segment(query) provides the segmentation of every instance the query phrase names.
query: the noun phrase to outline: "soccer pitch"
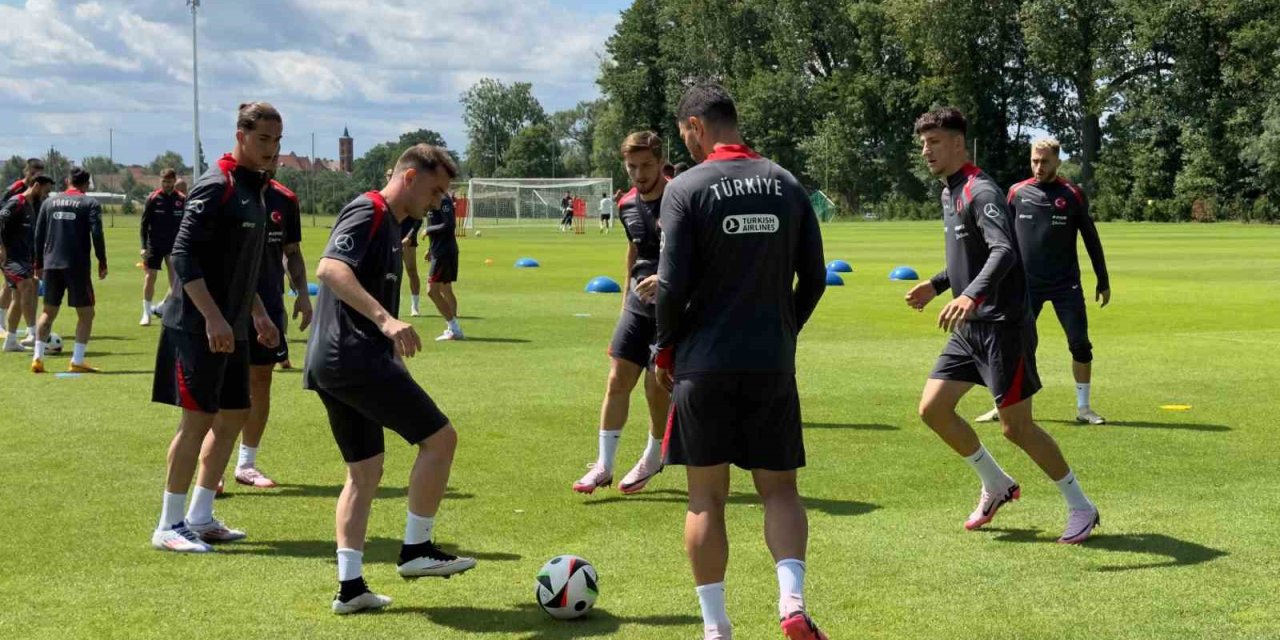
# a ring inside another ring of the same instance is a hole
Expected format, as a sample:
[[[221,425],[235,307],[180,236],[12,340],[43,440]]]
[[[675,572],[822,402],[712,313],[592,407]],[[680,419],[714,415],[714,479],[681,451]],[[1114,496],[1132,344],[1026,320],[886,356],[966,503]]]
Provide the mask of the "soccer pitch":
[[[160,553],[148,545],[160,508],[165,450],[178,420],[178,410],[148,402],[159,326],[137,327],[141,294],[136,220],[118,217],[107,235],[111,274],[97,286],[98,314],[88,360],[106,374],[69,379],[28,374],[28,355],[0,353],[0,559],[0,638],[168,638],[194,636],[261,638],[697,638],[702,625],[682,542],[684,476],[671,468],[634,497],[608,489],[587,498],[569,490],[594,455],[609,343],[621,297],[582,292],[590,277],[624,275],[625,235],[562,235],[553,228],[484,227],[484,237],[463,239],[458,294],[466,342],[434,343],[444,324],[437,316],[413,319],[427,346],[409,367],[459,429],[460,446],[435,536],[449,549],[479,558],[478,568],[454,580],[401,581],[393,564],[404,527],[405,485],[414,452],[390,433],[384,484],[371,518],[364,568],[371,587],[396,599],[386,612],[337,618],[328,609],[336,587],[332,515],[344,472],[319,399],[301,389],[299,371],[277,371],[271,420],[258,461],[283,486],[262,492],[230,484],[215,513],[251,537],[202,557]],[[1097,310],[1087,258],[1083,264],[1095,353],[1094,406],[1112,422],[1102,427],[1076,427],[1066,339],[1049,309],[1041,317],[1039,363],[1045,388],[1036,398],[1036,418],[1056,437],[1102,515],[1102,528],[1083,546],[1056,545],[1066,513],[1055,486],[991,424],[977,427],[985,443],[1023,487],[1023,496],[982,532],[961,529],[980,489],[972,471],[915,417],[920,390],[946,337],[934,327],[940,301],[918,315],[901,300],[910,284],[886,279],[896,265],[912,265],[926,278],[944,263],[939,224],[929,223],[839,223],[823,227],[827,258],[852,262],[844,287],[831,287],[801,337],[798,364],[809,466],[799,475],[811,526],[807,600],[815,619],[832,638],[939,639],[1280,638],[1280,510],[1277,453],[1280,365],[1280,227],[1101,224],[1113,285],[1112,306]],[[727,583],[729,612],[739,639],[776,638],[777,588],[748,474],[736,472],[728,516],[732,549]],[[559,623],[535,608],[533,578],[544,561],[565,552],[594,562],[601,575],[598,608],[583,620]],[[626,471],[644,446],[643,393],[638,388],[617,464]],[[312,274],[328,230],[305,218],[304,249]],[[990,408],[990,397],[977,388],[961,407],[971,417]],[[75,314],[66,309],[53,329],[71,341]],[[305,335],[289,332],[292,361],[301,366]],[[66,370],[71,345],[46,361],[51,372]],[[513,269],[523,255],[539,259],[540,269]],[[1167,404],[1191,405],[1186,413],[1161,410]]]

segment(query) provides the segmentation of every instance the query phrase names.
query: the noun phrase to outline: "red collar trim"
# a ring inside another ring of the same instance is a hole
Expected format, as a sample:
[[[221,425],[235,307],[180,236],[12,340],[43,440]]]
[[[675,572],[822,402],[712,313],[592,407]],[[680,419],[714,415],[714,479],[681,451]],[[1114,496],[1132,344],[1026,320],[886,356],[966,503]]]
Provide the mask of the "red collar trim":
[[[218,161],[219,166],[223,171],[230,172],[237,168],[238,164],[234,157],[231,153],[225,153]]]
[[[67,195],[77,196],[80,195],[86,195],[81,191],[74,188],[70,188],[63,192]]]
[[[707,156],[706,161],[708,162],[732,160],[755,159],[761,159],[761,156],[749,147],[745,145],[733,144],[735,145],[722,145],[715,148],[711,154]]]
[[[379,191],[370,191],[365,194],[373,203],[376,209],[381,213],[388,211],[389,209],[387,202],[383,196]]]

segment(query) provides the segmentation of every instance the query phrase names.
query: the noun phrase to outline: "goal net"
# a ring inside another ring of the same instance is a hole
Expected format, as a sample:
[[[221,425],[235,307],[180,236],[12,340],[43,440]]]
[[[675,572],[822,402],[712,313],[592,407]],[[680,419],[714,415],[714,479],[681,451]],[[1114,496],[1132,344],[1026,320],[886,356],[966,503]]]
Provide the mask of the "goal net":
[[[558,222],[564,216],[563,199],[567,193],[571,198],[585,202],[588,215],[596,215],[600,200],[605,195],[612,197],[614,193],[612,178],[545,179],[520,179],[476,178],[469,181],[467,192],[468,196],[468,220],[473,223],[477,221]]]

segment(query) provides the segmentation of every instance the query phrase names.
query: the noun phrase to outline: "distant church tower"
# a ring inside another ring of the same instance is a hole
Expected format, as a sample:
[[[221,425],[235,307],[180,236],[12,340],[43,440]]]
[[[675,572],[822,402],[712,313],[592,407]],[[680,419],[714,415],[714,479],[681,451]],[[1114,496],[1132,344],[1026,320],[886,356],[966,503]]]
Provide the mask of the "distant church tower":
[[[342,136],[339,140],[339,170],[349,173],[353,173],[354,161],[353,137],[350,137],[348,129],[344,126],[344,131]]]

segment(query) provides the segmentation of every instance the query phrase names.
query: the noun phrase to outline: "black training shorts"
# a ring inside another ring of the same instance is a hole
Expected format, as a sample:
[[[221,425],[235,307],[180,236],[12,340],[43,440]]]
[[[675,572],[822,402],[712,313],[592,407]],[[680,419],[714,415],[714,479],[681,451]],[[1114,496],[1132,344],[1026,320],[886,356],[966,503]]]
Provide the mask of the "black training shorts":
[[[656,337],[656,322],[654,318],[624,308],[617,323],[609,348],[609,355],[613,358],[624,360],[646,369],[649,365],[652,352],[651,348]]]
[[[998,407],[1012,406],[1033,396],[1041,387],[1035,360],[1037,336],[1034,322],[1006,323],[966,322],[954,331],[929,378],[966,382],[983,385],[989,389]]]
[[[250,408],[249,345],[247,341],[237,341],[234,353],[214,353],[209,349],[207,336],[165,327],[160,338],[153,381],[152,401],[206,413],[216,413],[222,410],[244,410]]]
[[[273,365],[284,362],[289,359],[288,345],[285,334],[286,326],[285,312],[281,309],[270,313],[273,322],[279,331],[280,337],[279,344],[274,348],[268,348],[264,346],[255,339],[249,340],[249,361],[251,366],[258,366]]]
[[[457,254],[441,256],[434,254],[431,256],[430,271],[428,281],[430,283],[453,283],[457,281],[459,268],[459,257]]]
[[[790,471],[805,466],[800,403],[794,373],[713,373],[683,377],[676,380],[672,395],[672,402],[664,444],[665,464],[703,467],[730,463],[747,470],[760,469],[778,471]]]
[[[45,287],[44,303],[50,306],[61,307],[65,295],[69,307],[75,308],[95,306],[95,296],[89,267],[64,269],[47,269],[43,272]]]
[[[425,440],[449,424],[448,419],[429,396],[406,371],[373,384],[315,389],[327,409],[332,433],[345,461],[352,464],[385,453],[383,427],[398,433],[409,445],[415,445]]]

